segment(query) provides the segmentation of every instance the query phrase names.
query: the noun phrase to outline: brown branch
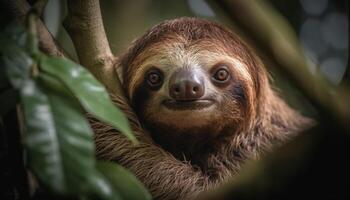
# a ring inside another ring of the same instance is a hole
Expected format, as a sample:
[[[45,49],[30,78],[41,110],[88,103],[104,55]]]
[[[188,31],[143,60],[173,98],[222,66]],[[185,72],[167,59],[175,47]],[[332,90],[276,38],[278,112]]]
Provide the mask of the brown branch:
[[[39,40],[39,46],[42,51],[50,55],[62,57],[68,57],[66,53],[64,51],[56,42],[52,36],[49,32],[44,24],[41,20],[38,20],[37,25],[37,29]],[[23,23],[25,23],[26,16],[31,7],[30,6],[25,0],[7,0],[1,3],[3,3],[3,4],[8,10],[11,16],[15,19],[17,19]]]
[[[331,86],[319,75],[312,74],[308,68],[307,63],[302,53],[296,36],[293,31],[283,17],[268,4],[264,1],[255,1],[237,0],[233,1],[227,0],[220,0],[216,2],[229,16],[238,26],[243,32],[245,36],[249,37],[260,50],[268,55],[272,60],[287,76],[311,101],[324,114],[330,114],[336,123],[341,123],[344,127],[348,127],[348,121],[350,121],[350,107],[347,105],[349,101],[349,93],[341,93]]]
[[[115,70],[114,68],[115,58],[111,52],[104,29],[100,8],[99,1],[95,0],[68,0],[68,15],[64,22],[64,25],[74,44],[81,64],[85,67],[114,94],[122,94],[121,85]]]

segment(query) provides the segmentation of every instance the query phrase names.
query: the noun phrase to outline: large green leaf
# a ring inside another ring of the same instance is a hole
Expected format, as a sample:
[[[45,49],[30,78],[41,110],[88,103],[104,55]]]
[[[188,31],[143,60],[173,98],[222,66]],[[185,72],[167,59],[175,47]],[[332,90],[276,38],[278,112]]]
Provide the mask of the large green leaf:
[[[29,165],[34,172],[39,178],[43,182],[56,192],[63,193],[67,190],[62,162],[61,150],[58,141],[57,132],[49,100],[42,90],[34,80],[28,79],[24,81],[24,86],[20,92],[21,100],[23,105],[26,128],[25,142],[28,152]]]
[[[4,44],[3,48],[0,48],[1,56],[1,62],[4,66],[6,69],[6,73],[12,85],[17,89],[19,89],[25,86],[25,80],[30,78],[31,67],[33,64],[33,59],[22,49],[9,42]],[[6,50],[2,49],[5,48]]]
[[[61,150],[62,163],[67,186],[69,190],[69,193],[77,194],[77,192],[81,192],[85,194],[97,196],[102,199],[110,200],[111,199],[120,199],[118,193],[113,190],[109,183],[98,170],[96,170],[94,142],[93,141],[93,134],[77,100],[63,84],[54,77],[50,76],[51,75],[40,74],[39,79],[44,90],[48,97],[52,112],[55,125],[58,135],[57,135],[59,146]]]
[[[24,120],[26,132],[25,140],[28,150],[29,163],[32,169],[42,181],[55,191],[62,192],[66,189],[63,173],[63,168],[61,164],[61,158],[59,155],[59,147],[56,142],[57,138],[56,131],[52,126],[53,120],[48,98],[44,93],[35,80],[31,79],[31,68],[34,62],[30,55],[27,54],[25,50],[25,40],[21,39],[20,35],[25,35],[14,26],[7,29],[7,37],[1,39],[1,58],[5,68],[6,68],[6,73],[13,87],[19,90],[24,112]],[[13,36],[8,35],[13,32]]]
[[[39,76],[40,84],[48,98],[48,104],[50,108],[52,121],[51,124],[56,133],[56,138],[51,138],[53,143],[59,147],[59,152],[55,152],[61,159],[60,164],[64,170],[64,176],[66,180],[65,184],[71,192],[72,191],[77,190],[81,181],[85,181],[87,175],[94,169],[95,165],[94,152],[93,135],[88,123],[77,101],[61,83],[48,75],[40,74]],[[42,123],[46,123],[45,119]],[[27,136],[31,136],[29,132]],[[49,168],[52,166],[46,166]]]
[[[82,194],[87,198],[85,199],[91,199],[116,200],[122,200],[123,198],[119,195],[119,191],[115,190],[107,179],[103,176],[104,175],[97,170],[93,173],[89,175],[87,182]]]
[[[152,199],[150,194],[149,193],[144,187],[140,181],[139,183],[138,179],[128,171],[122,167],[114,163],[104,161],[100,161],[97,163],[97,167],[103,174],[124,199],[133,200],[148,200]]]
[[[43,74],[39,74],[38,80],[31,79],[28,75],[21,74],[22,69],[26,69],[31,62],[17,62],[9,57],[6,57],[5,61],[7,70],[10,78],[14,84],[20,91],[21,101],[23,106],[26,129],[26,133],[24,141],[28,151],[28,162],[30,167],[42,182],[52,190],[60,194],[93,195],[105,200],[121,199],[116,191],[115,192],[103,175],[96,169],[95,162],[95,152],[92,134],[90,127],[76,98],[70,94],[69,90],[61,83],[53,77]]]
[[[26,45],[27,37],[25,33],[22,29],[14,30],[9,29],[7,33],[7,40],[2,37],[4,33],[1,33],[0,42],[2,46],[0,50],[1,67],[5,67],[6,75],[4,78],[9,79],[12,85],[19,93],[24,115],[25,134],[24,139],[28,157],[28,162],[30,167],[42,183],[46,185],[49,189],[61,194],[66,194],[93,199],[115,200],[122,199],[119,193],[96,167],[94,143],[93,140],[93,134],[78,100],[84,100],[87,92],[92,92],[93,89],[98,90],[98,97],[104,94],[103,101],[82,101],[82,103],[88,111],[99,109],[100,107],[93,104],[99,103],[103,104],[108,97],[101,85],[95,84],[96,80],[92,79],[92,84],[89,85],[86,81],[91,81],[89,76],[86,72],[78,73],[78,83],[81,79],[83,84],[77,83],[78,87],[71,89],[69,86],[75,81],[64,84],[61,80],[63,76],[55,76],[56,72],[48,70],[46,74],[37,70],[37,60],[40,59],[39,54],[31,55]],[[127,121],[109,101],[104,109],[108,109],[112,108],[111,114],[107,114],[107,119],[112,120],[114,116],[123,131],[123,132],[132,136]],[[59,59],[48,59],[48,63],[59,61]],[[91,88],[85,92],[84,84]],[[82,95],[76,90],[84,90]],[[74,96],[71,92],[78,93]],[[98,112],[98,116],[104,113]],[[63,71],[68,69],[62,67]],[[45,61],[45,56],[41,55]],[[7,97],[7,93],[2,93]],[[57,63],[61,65],[66,63]],[[103,92],[100,91],[102,87]]]
[[[7,75],[13,87],[19,90],[24,112],[24,116],[26,128],[26,144],[28,149],[29,163],[32,169],[37,175],[44,182],[55,191],[62,192],[66,189],[63,173],[63,168],[61,164],[61,158],[59,155],[59,147],[56,142],[57,138],[56,134],[56,130],[52,128],[53,120],[48,98],[44,93],[35,80],[30,78],[31,68],[34,62],[30,56],[16,43],[22,43],[19,41],[13,41],[10,37],[8,40],[1,43],[6,50],[1,50],[2,58],[2,62],[5,66]]]
[[[21,88],[22,85],[24,85],[22,80],[27,78],[30,71],[30,66],[32,65],[32,61],[30,57],[24,52],[21,49],[7,43],[8,44],[4,44],[3,48],[7,48],[8,50],[5,55],[1,49],[0,66],[0,85],[1,95],[0,93],[1,98],[0,99],[2,103],[0,105],[0,111],[1,115],[5,114],[10,110],[14,108],[17,102],[18,96],[16,91],[10,87],[9,80],[15,88]],[[6,66],[13,67],[12,70],[6,70]],[[12,77],[11,79],[8,79],[8,75]],[[13,66],[19,66],[22,68],[15,67]]]
[[[42,57],[40,64],[41,69],[45,72],[59,78],[74,94],[79,100],[82,104],[85,109],[97,117],[97,118],[114,126],[123,133],[130,139],[135,142],[136,140],[132,133],[127,119],[124,115],[111,101],[105,88],[85,69],[81,66],[71,61],[64,59],[60,58],[48,57]]]

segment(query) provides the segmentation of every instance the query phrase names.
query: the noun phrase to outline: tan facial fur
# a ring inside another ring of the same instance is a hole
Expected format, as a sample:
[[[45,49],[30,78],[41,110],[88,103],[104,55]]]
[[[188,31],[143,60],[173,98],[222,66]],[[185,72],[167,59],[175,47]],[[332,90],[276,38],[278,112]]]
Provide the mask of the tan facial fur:
[[[143,82],[145,74],[150,68],[155,67],[161,69],[164,73],[164,83],[145,107],[144,114],[145,118],[162,123],[176,125],[180,128],[200,127],[209,123],[214,123],[218,120],[222,120],[223,116],[218,109],[217,104],[210,107],[199,110],[187,110],[175,111],[167,109],[161,105],[161,101],[168,97],[170,75],[180,68],[187,68],[196,71],[207,77],[204,81],[206,96],[215,96],[219,104],[223,103],[224,98],[221,94],[221,90],[214,85],[210,80],[209,72],[212,67],[218,63],[227,63],[232,74],[241,81],[246,83],[251,89],[252,81],[246,65],[237,58],[229,54],[225,48],[221,48],[217,45],[220,41],[200,41],[193,44],[178,39],[173,41],[168,39],[167,43],[156,44],[145,50],[136,58],[134,63],[138,64],[138,66],[133,66],[139,70],[134,70],[131,76],[128,93],[131,101],[136,87]]]

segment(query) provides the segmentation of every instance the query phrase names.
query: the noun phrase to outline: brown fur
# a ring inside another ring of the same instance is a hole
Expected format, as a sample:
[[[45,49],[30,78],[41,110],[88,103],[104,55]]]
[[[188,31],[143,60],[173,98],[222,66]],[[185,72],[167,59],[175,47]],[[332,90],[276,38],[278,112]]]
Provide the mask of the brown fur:
[[[151,54],[155,54],[162,49],[164,45],[179,42],[186,44],[190,42],[203,41],[212,41],[200,47],[206,48],[210,45],[223,51],[228,52],[246,65],[252,80],[252,84],[242,84],[247,96],[245,103],[239,105],[239,112],[243,112],[240,118],[235,120],[236,126],[234,133],[224,135],[211,144],[210,151],[200,152],[196,158],[190,156],[183,159],[179,159],[154,142],[150,134],[145,130],[128,102],[124,102],[117,96],[113,96],[115,103],[124,110],[130,121],[135,135],[141,143],[135,147],[125,137],[121,135],[113,128],[96,120],[91,117],[91,123],[94,128],[98,159],[112,160],[119,163],[133,172],[147,187],[155,199],[189,199],[193,198],[203,191],[214,188],[238,173],[243,163],[248,159],[257,159],[263,152],[270,151],[273,146],[281,144],[291,138],[301,130],[311,125],[311,120],[303,117],[287,105],[270,87],[267,74],[263,65],[257,56],[234,34],[212,22],[189,18],[181,18],[176,20],[166,21],[153,28],[135,42],[126,54],[121,57],[119,65],[123,68],[123,85],[132,103],[134,88],[130,88],[130,80],[140,64]],[[244,79],[237,74],[238,79],[246,83]],[[230,120],[229,114],[225,119]]]

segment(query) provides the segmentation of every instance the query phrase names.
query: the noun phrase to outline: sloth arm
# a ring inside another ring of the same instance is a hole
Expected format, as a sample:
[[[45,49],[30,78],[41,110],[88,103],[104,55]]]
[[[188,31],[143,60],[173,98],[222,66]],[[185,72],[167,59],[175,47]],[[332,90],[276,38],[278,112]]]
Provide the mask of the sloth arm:
[[[287,141],[305,128],[310,127],[314,124],[313,120],[304,117],[290,108],[282,101],[278,97],[271,106],[274,109],[268,109],[264,114],[267,118],[258,124],[254,132],[254,139],[248,135],[239,141],[247,143],[246,148],[240,148],[239,155],[235,154],[238,142],[232,141],[228,147],[221,149],[218,154],[208,158],[208,166],[212,175],[205,174],[188,163],[178,160],[155,143],[147,132],[140,124],[137,117],[128,104],[118,97],[112,97],[117,106],[123,110],[129,121],[135,136],[139,140],[139,145],[133,145],[127,138],[112,127],[102,123],[90,116],[88,116],[92,127],[95,133],[96,153],[99,159],[115,161],[133,172],[140,181],[144,183],[155,199],[193,199],[201,192],[214,188],[221,182],[226,180],[236,174],[240,168],[240,163],[249,158],[258,158],[259,152],[271,150],[272,145]],[[284,112],[271,112],[275,110],[281,110]],[[257,139],[261,143],[256,143]]]
[[[128,104],[120,98],[111,96],[114,101],[124,112],[128,118],[135,136],[138,140],[140,144],[134,145],[125,136],[119,133],[116,129],[101,122],[89,115],[88,118],[95,134],[96,152],[98,159],[115,161],[134,173],[139,180],[144,183],[152,195],[154,199],[191,199],[198,195],[199,193],[208,189],[210,184],[208,177],[188,163],[176,159],[170,154],[154,143],[150,136],[141,126],[136,116]]]

